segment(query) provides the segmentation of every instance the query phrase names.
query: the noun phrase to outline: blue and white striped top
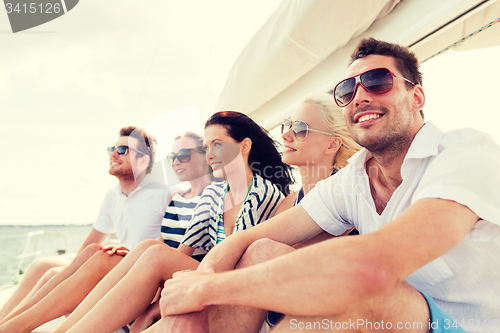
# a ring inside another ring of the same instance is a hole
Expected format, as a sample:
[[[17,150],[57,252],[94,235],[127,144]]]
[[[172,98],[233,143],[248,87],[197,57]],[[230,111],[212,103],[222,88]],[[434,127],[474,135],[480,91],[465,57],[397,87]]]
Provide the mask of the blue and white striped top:
[[[161,228],[161,234],[165,244],[166,244],[173,248],[177,248],[182,240],[192,218],[195,209],[202,195],[199,195],[189,199],[184,198],[178,193],[173,197],[168,206],[165,213]],[[204,254],[207,252],[201,249],[197,249],[192,256]]]
[[[201,198],[193,216],[190,227],[186,231],[183,244],[208,251],[214,247],[217,243],[217,228],[219,215],[223,213],[223,197],[227,187],[227,181],[210,184],[202,193]],[[279,203],[284,199],[284,195],[279,191],[278,187],[271,182],[255,174],[252,180],[251,187],[246,199],[241,206],[233,233],[242,230],[247,229],[274,216]]]

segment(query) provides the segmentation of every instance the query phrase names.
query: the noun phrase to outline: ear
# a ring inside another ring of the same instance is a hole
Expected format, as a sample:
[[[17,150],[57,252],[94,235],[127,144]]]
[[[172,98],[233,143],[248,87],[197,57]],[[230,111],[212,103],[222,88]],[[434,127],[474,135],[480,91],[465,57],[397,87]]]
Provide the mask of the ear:
[[[340,148],[342,144],[342,140],[340,137],[334,136],[330,141],[328,146],[325,151],[325,154],[330,155],[328,154],[333,154],[335,155]]]
[[[413,99],[412,103],[413,113],[419,113],[420,110],[422,110],[425,104],[425,96],[422,85],[417,84],[414,88]]]
[[[250,138],[245,138],[240,144],[240,148],[242,155],[248,155],[250,152],[252,144],[252,142]]]
[[[142,171],[147,169],[150,159],[151,158],[147,155],[143,155],[143,156],[139,158],[138,169]]]

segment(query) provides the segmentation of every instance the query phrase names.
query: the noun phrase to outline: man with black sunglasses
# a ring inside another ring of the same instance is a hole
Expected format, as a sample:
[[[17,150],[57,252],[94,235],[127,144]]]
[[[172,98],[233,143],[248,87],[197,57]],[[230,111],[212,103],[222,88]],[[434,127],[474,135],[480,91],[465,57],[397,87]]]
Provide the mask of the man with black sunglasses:
[[[15,294],[2,310],[4,317],[28,295],[25,301],[15,311],[16,315],[30,308],[50,293],[57,300],[57,294],[65,295],[66,305],[71,312],[92,289],[112,268],[116,266],[129,251],[142,241],[147,239],[162,240],[160,231],[167,204],[167,190],[158,188],[148,174],[152,171],[155,157],[155,138],[140,128],[129,126],[121,129],[116,144],[107,149],[110,159],[109,173],[118,179],[119,184],[107,193],[96,221],[81,247],[76,258],[70,264],[47,259],[41,259],[31,264]],[[111,233],[115,233],[122,246],[101,246]],[[73,285],[79,285],[78,290],[72,290],[69,296],[62,286],[66,279],[71,277]],[[6,319],[14,317],[12,312]]]
[[[352,157],[349,164],[335,175],[319,183],[299,204],[260,225],[232,236],[212,250],[205,258],[197,271],[180,274],[166,282],[162,297],[163,327],[183,327],[186,320],[206,322],[207,311],[183,316],[167,316],[203,310],[210,305],[211,323],[220,311],[218,305],[247,306],[255,309],[235,309],[232,313],[248,313],[246,324],[265,316],[254,308],[277,311],[287,314],[272,332],[310,332],[333,331],[364,332],[457,332],[497,332],[500,328],[500,184],[500,148],[489,135],[470,129],[442,132],[430,122],[424,123],[422,110],[425,100],[417,59],[407,48],[369,38],[362,40],[353,54],[344,79],[334,88],[334,99],[343,109],[344,118],[353,138],[365,148]],[[289,246],[310,238],[323,230],[338,236],[354,226],[359,230],[360,236],[335,238],[296,251]],[[232,270],[238,262],[254,266]],[[258,324],[250,329],[242,327],[242,332],[258,331]]]

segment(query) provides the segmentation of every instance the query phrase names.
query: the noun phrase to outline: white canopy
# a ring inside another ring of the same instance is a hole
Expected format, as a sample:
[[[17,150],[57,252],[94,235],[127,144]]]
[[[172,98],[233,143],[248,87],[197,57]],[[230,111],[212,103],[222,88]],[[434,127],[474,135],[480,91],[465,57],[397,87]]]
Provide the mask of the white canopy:
[[[285,0],[240,54],[231,71],[219,100],[217,110],[238,110],[251,115],[253,119],[267,128],[272,128],[279,123],[305,94],[315,91],[331,91],[345,71],[350,53],[361,38],[370,37],[409,46],[421,61],[435,55],[456,43],[455,49],[466,49],[492,46],[500,44],[500,24],[496,24],[500,18],[500,3],[495,0],[484,1],[472,0],[324,0],[290,1]]]

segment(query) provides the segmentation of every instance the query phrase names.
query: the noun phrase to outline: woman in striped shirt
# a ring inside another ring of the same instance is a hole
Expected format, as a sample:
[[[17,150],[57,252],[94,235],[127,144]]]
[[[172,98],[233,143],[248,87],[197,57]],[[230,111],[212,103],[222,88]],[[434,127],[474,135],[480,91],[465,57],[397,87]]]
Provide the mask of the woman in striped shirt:
[[[203,209],[198,210],[193,217],[192,223],[185,235],[183,244],[193,248],[201,248],[208,251],[234,232],[251,227],[273,216],[280,201],[284,198],[283,193],[288,193],[288,186],[291,181],[288,166],[282,162],[273,140],[269,137],[268,133],[244,114],[236,112],[225,111],[216,113],[206,122],[205,131],[205,140],[207,144],[207,157],[216,177],[223,177],[225,181],[208,186],[203,193],[199,204]]]
[[[206,123],[205,132],[208,152],[207,157],[215,170],[214,175],[224,177],[224,182],[208,186],[203,192],[193,216],[193,224],[186,233],[186,238],[177,250],[163,245],[156,245],[147,249],[123,278],[117,273],[114,278],[109,278],[110,274],[103,280],[105,287],[101,282],[55,332],[112,332],[135,319],[148,307],[158,288],[177,271],[197,269],[199,263],[190,257],[197,248],[209,250],[219,241],[235,232],[255,225],[274,215],[279,204],[287,193],[291,178],[288,166],[282,162],[274,141],[265,130],[242,113],[225,111],[214,114]],[[112,283],[117,285],[109,290]],[[122,262],[126,261],[131,252]]]
[[[212,182],[211,173],[212,171],[206,160],[205,155],[206,149],[203,144],[203,136],[193,132],[188,132],[183,135],[175,138],[172,151],[167,157],[167,159],[179,181],[184,182],[188,181],[190,185],[189,190],[173,193],[171,200],[167,207],[161,228],[161,232],[164,243],[173,248],[177,248],[182,240],[193,214],[194,210],[200,199],[202,191]],[[206,251],[200,250],[194,253],[193,257],[198,260],[202,259]]]

